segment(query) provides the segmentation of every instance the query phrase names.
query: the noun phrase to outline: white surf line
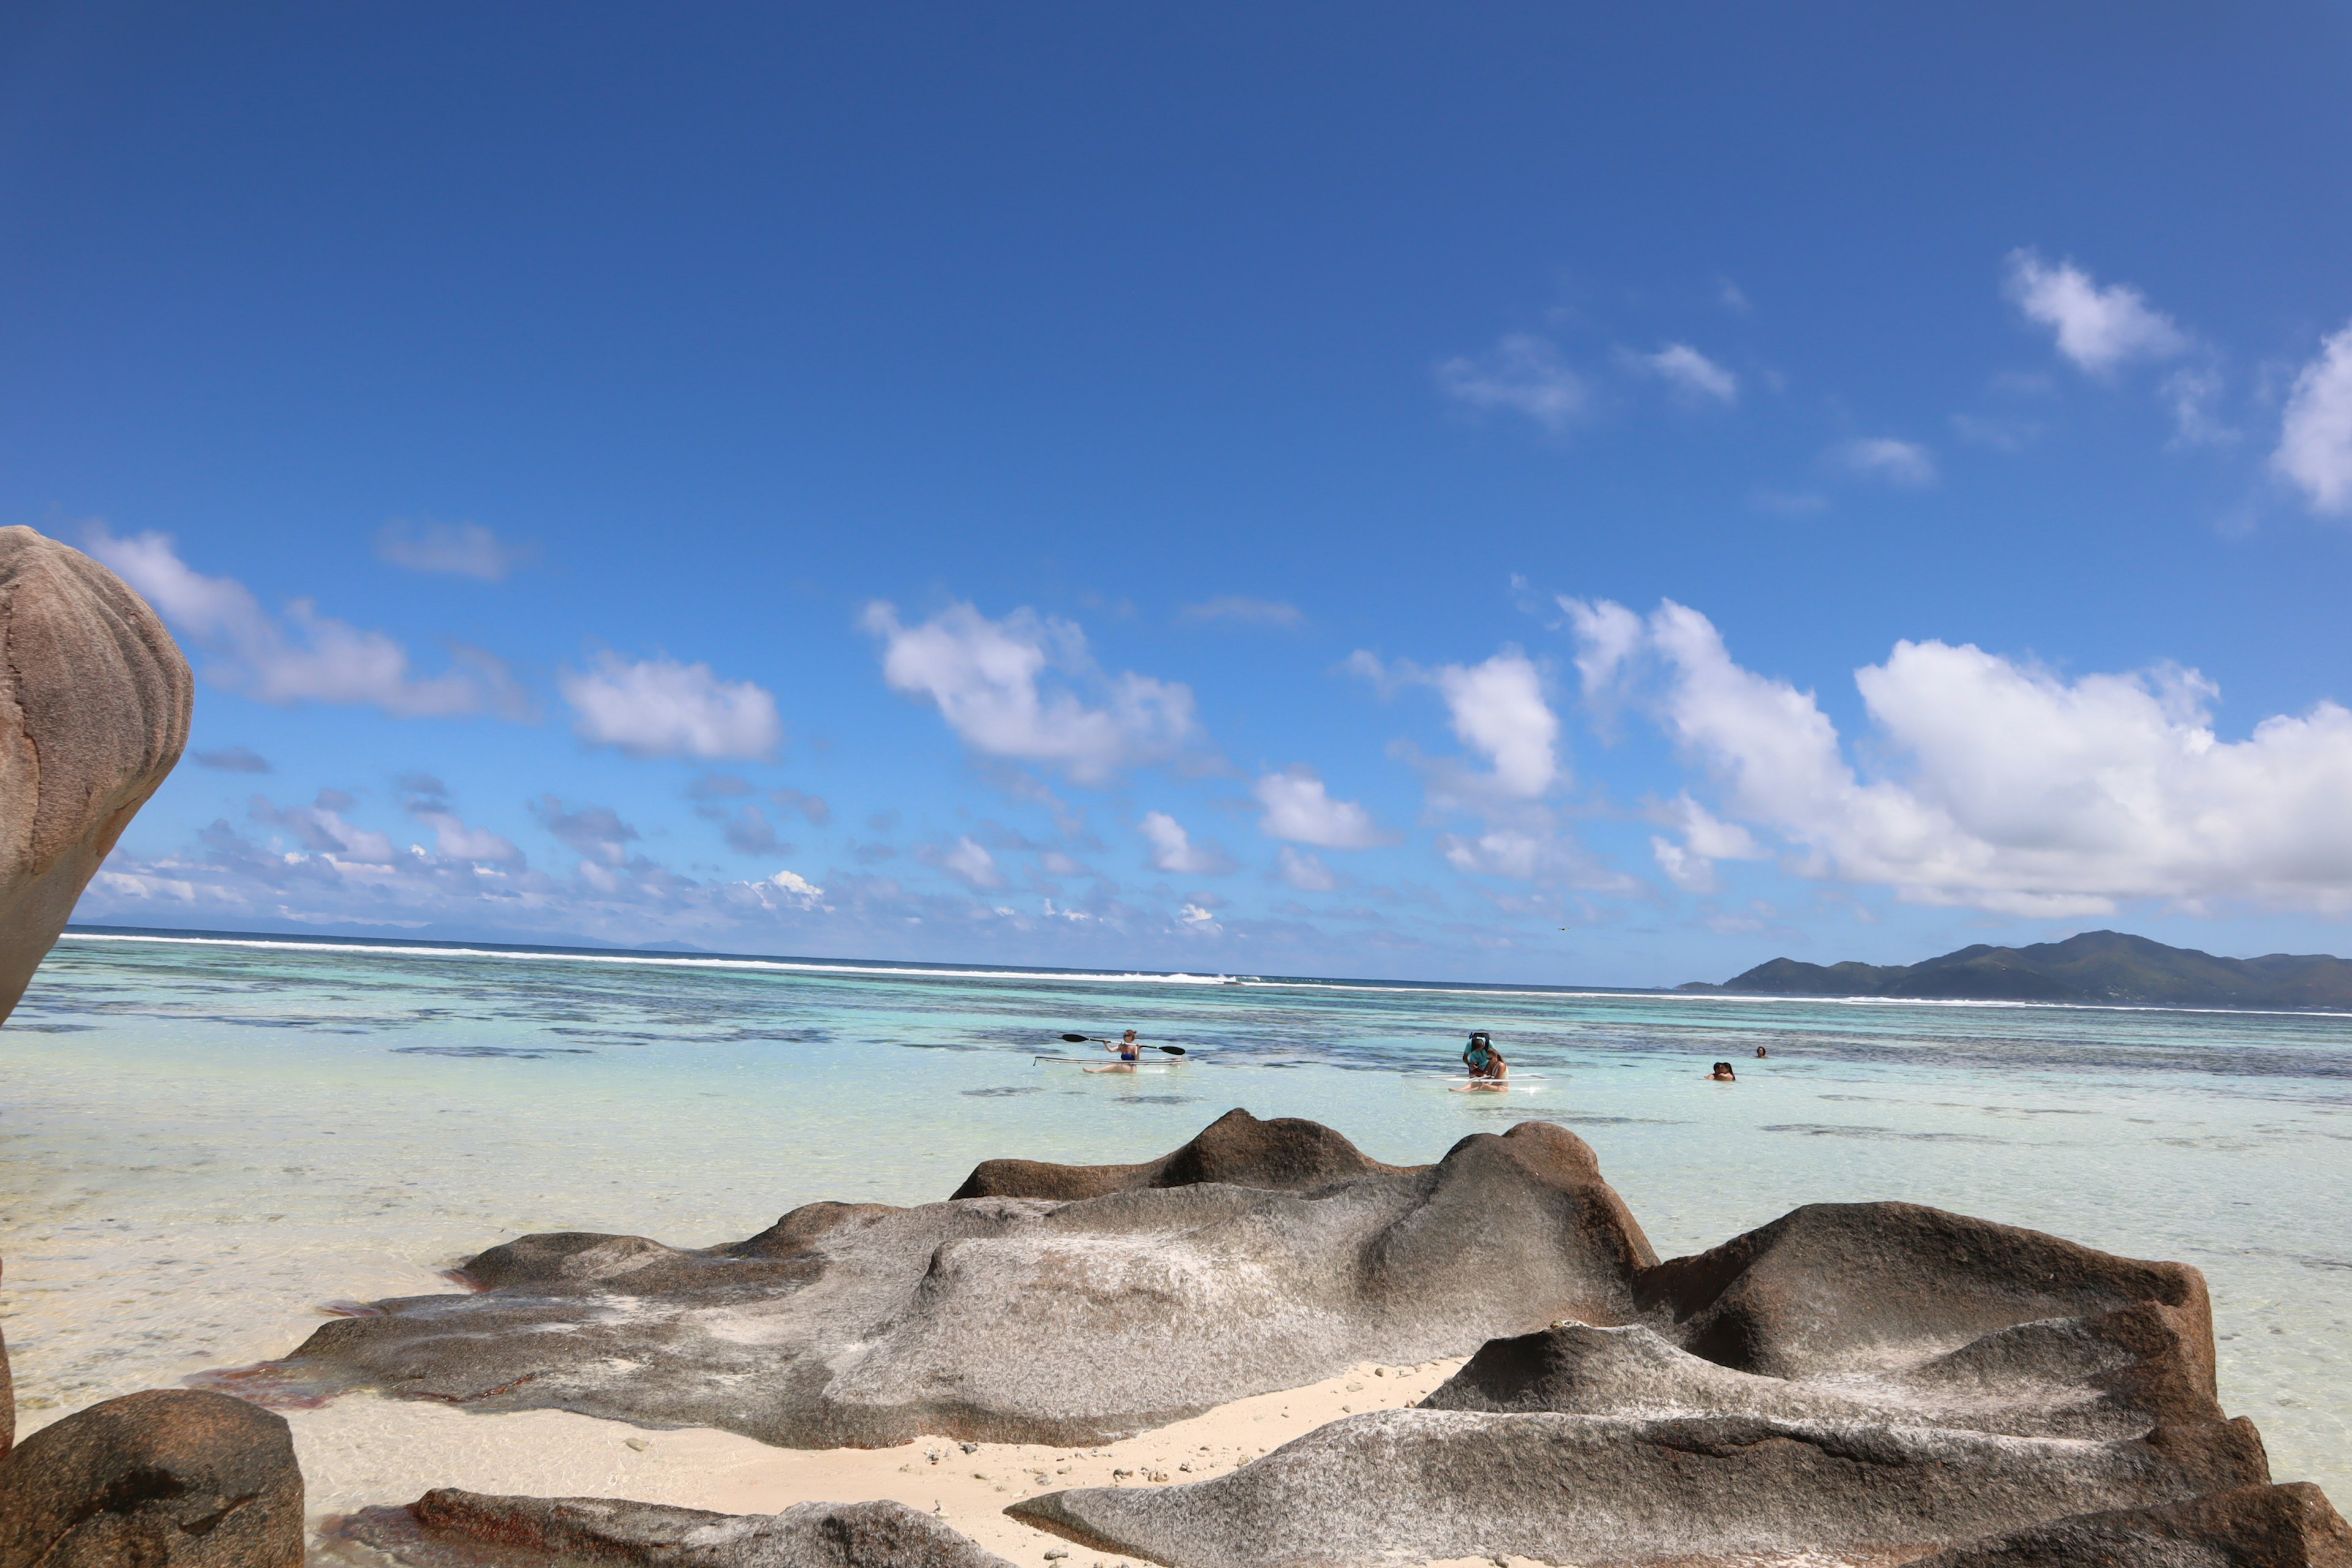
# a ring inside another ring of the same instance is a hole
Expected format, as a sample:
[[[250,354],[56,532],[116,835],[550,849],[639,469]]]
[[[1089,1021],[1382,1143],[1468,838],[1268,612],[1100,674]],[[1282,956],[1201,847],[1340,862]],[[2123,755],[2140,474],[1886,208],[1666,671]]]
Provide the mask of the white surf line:
[[[1445,995],[1730,1005],[1755,1004],[2195,1014],[2202,1016],[2352,1018],[2352,1012],[2297,1009],[2194,1007],[2183,1005],[2094,1004],[1987,999],[1818,996],[1755,993],[1693,993],[1626,989],[1513,988],[1465,984],[1407,984],[1308,979],[1272,980],[1175,972],[1069,972],[898,967],[876,963],[615,952],[611,954],[524,952],[486,947],[437,947],[238,937],[67,931],[58,941],[171,943],[293,951],[576,963],[856,975],[897,979],[972,979],[1258,987],[1401,995]]]

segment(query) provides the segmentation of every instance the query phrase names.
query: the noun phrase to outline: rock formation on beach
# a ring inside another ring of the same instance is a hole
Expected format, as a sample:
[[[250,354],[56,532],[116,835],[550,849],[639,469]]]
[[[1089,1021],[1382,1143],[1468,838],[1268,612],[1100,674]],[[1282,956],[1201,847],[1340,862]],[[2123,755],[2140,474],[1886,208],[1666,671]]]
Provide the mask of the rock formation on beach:
[[[1339,1131],[1297,1117],[1261,1121],[1238,1109],[1223,1116],[1177,1151],[1139,1164],[1074,1166],[1022,1159],[994,1159],[982,1162],[950,1197],[957,1199],[993,1196],[1070,1201],[1139,1188],[1165,1188],[1212,1183],[1287,1191],[1307,1190],[1360,1176],[1401,1173],[1405,1169],[1370,1160]]]
[[[1354,1416],[1330,1425],[1228,1475],[1183,1488],[1084,1489],[1025,1500],[1013,1512],[1092,1546],[1185,1568],[1381,1562],[1507,1554],[1582,1563],[1729,1563],[1797,1549],[1895,1562],[1958,1542],[2095,1512],[2143,1510],[2268,1482],[2267,1462],[2251,1424],[2226,1420],[2215,1398],[2210,1312],[2201,1277],[2184,1266],[2123,1259],[2043,1235],[1905,1204],[1812,1205],[1706,1253],[1637,1270],[1629,1286],[1637,1310],[1613,1326],[1579,1321],[1487,1343],[1420,1408]]]
[[[1298,1192],[1213,1181],[1118,1190],[1070,1201],[988,1195],[915,1206],[811,1205],[751,1240],[693,1253],[640,1237],[577,1234],[523,1237],[467,1264],[483,1293],[387,1300],[378,1314],[328,1322],[280,1366],[284,1374],[494,1409],[556,1407],[656,1425],[712,1425],[787,1447],[887,1446],[926,1433],[978,1440],[1093,1444],[1179,1419],[1236,1398],[1311,1382],[1363,1361],[1414,1363],[1567,1316],[1621,1322],[1636,1311],[1630,1281],[1655,1258],[1583,1142],[1558,1126],[1538,1122],[1464,1139],[1435,1166],[1382,1167]],[[1233,1143],[1274,1149],[1294,1135],[1240,1113],[1218,1124]],[[1345,1142],[1316,1127],[1296,1144],[1328,1152]]]
[[[1543,1121],[1464,1139],[1433,1166],[1381,1165],[1328,1129],[1234,1112],[1160,1161],[1092,1168],[990,1160],[944,1204],[803,1205],[749,1241],[688,1253],[641,1237],[578,1233],[526,1237],[471,1260],[478,1295],[405,1299],[326,1326],[268,1374],[328,1389],[361,1384],[490,1410],[555,1406],[655,1425],[706,1424],[796,1447],[888,1445],[919,1435],[1076,1446],[1152,1427],[1249,1394],[1301,1386],[1362,1362],[1410,1363],[1476,1352],[1420,1406],[1345,1415],[1230,1472],[1186,1484],[1117,1484],[1028,1497],[1006,1512],[1099,1552],[1181,1568],[1345,1568],[1511,1554],[1594,1568],[1717,1568],[1788,1560],[1856,1568],[1919,1561],[1941,1568],[2352,1568],[2344,1523],[2314,1489],[2273,1486],[2259,1435],[2218,1405],[2209,1300],[2196,1269],[2112,1256],[2046,1235],[1899,1202],[1809,1205],[1704,1253],[1660,1263],[1581,1140]],[[817,1519],[840,1541],[853,1511],[830,1505],[740,1519],[624,1504],[442,1494],[355,1517],[349,1534],[419,1568],[464,1568],[496,1542],[542,1542],[542,1561],[726,1568],[761,1541],[777,1563],[867,1562],[804,1554]],[[921,1555],[978,1548],[905,1536],[908,1564],[986,1560]]]
[[[88,1407],[31,1435],[0,1462],[0,1568],[297,1568],[304,1557],[303,1486],[284,1418],[233,1397],[200,1391],[158,1390],[128,1394]]]
[[[194,682],[188,666],[160,619],[142,600],[100,563],[25,526],[0,527],[0,1021],[5,1021],[67,921],[80,894],[128,824],[177,763],[188,737]]]
[[[803,1503],[774,1515],[730,1515],[626,1500],[488,1496],[444,1488],[403,1507],[373,1507],[325,1527],[329,1539],[359,1542],[409,1568],[470,1568],[476,1564],[595,1564],[602,1568],[1013,1568],[1010,1564],[929,1515],[898,1502]]]

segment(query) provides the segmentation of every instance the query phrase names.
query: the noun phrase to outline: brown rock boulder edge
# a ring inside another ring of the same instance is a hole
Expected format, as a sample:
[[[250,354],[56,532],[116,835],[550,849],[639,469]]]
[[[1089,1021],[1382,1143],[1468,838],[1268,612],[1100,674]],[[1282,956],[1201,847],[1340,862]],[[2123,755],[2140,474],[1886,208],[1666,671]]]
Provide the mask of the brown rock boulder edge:
[[[1613,1325],[1570,1321],[1488,1342],[1418,1410],[1339,1422],[1218,1480],[1185,1488],[1059,1493],[1017,1505],[1017,1513],[1092,1545],[1186,1568],[1518,1554],[1583,1563],[1729,1564],[1762,1555],[1826,1552],[1841,1562],[1897,1562],[1990,1532],[2033,1529],[2074,1512],[2161,1508],[2269,1479],[2252,1426],[2225,1420],[2214,1395],[2210,1317],[2201,1277],[2185,1266],[2126,1259],[2041,1234],[1899,1203],[1809,1206],[1706,1253],[1642,1270],[1633,1280],[1639,1320]]]
[[[1503,1415],[1414,1409],[1346,1416],[1223,1477],[1183,1487],[1087,1489],[1024,1500],[1006,1511],[1098,1551],[1147,1557],[1170,1568],[1346,1568],[1479,1556],[1521,1556],[1591,1568],[1756,1563],[1811,1553],[1804,1561],[1895,1562],[2023,1521],[2177,1499],[2266,1479],[2259,1441],[2245,1422],[2204,1429],[2198,1441],[2095,1444],[1924,1429],[1736,1419],[1635,1420],[1542,1414]]]
[[[1466,1352],[1496,1334],[1524,1332],[1563,1316],[1622,1323],[1635,1312],[1632,1281],[1655,1257],[1581,1140],[1549,1122],[1464,1138],[1437,1165],[1370,1173],[1300,1193],[1214,1183],[1124,1190],[1077,1201],[983,1196],[915,1206],[811,1205],[751,1241],[690,1253],[642,1238],[578,1234],[523,1237],[467,1266],[490,1290],[382,1302],[383,1315],[330,1321],[276,1370],[321,1387],[357,1385],[493,1410],[552,1407],[652,1425],[711,1425],[786,1447],[887,1446],[924,1434],[1000,1442],[1097,1443],[1166,1424],[1236,1398],[1310,1383],[1367,1360],[1405,1364]]]
[[[1616,1415],[1733,1415],[1940,1426],[1997,1434],[2107,1440],[2139,1436],[2158,1425],[2190,1426],[2219,1421],[2210,1308],[2201,1276],[2186,1266],[2121,1258],[2049,1236],[1906,1204],[1810,1205],[1711,1251],[1648,1269],[1634,1283],[1643,1324],[1612,1329],[1571,1322],[1487,1345],[1424,1403],[1431,1408]]]
[[[1388,1165],[1366,1157],[1342,1134],[1314,1121],[1294,1118],[1257,1119],[1241,1108],[1227,1113],[1180,1148],[1155,1160],[1136,1164],[1068,1165],[1021,1159],[993,1159],[981,1163],[951,1196],[955,1199],[994,1196],[1073,1201],[1129,1190],[1218,1183],[1277,1190],[1304,1191],[1366,1175],[1395,1175],[1410,1168]]]
[[[193,706],[193,679],[184,658],[152,608],[103,565],[24,526],[0,527],[0,1022],[12,1011],[83,890],[128,824],[177,763],[187,739]]]
[[[378,1507],[327,1523],[321,1533],[328,1541],[359,1542],[409,1568],[1012,1568],[1011,1564],[929,1515],[895,1501],[799,1504],[775,1515],[735,1515],[612,1499],[491,1496],[445,1488],[404,1507]]]
[[[2036,1528],[1977,1542],[1918,1560],[1916,1568],[2352,1568],[2352,1531],[2315,1485],[2297,1483],[2276,1486],[2252,1486],[2208,1494],[2180,1504],[2068,1517]]]
[[[236,1399],[209,1392],[171,1390],[137,1393],[94,1405],[31,1435],[0,1466],[0,1568],[106,1568],[121,1563],[148,1568],[298,1568],[304,1556],[303,1488],[287,1423],[278,1415]]]

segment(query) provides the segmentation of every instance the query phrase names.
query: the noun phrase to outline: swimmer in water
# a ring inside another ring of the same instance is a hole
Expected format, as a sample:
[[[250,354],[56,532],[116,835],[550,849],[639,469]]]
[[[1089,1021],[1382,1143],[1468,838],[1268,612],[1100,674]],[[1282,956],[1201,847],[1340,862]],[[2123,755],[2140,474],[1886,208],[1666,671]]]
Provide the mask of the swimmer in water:
[[[1707,1076],[1711,1081],[1727,1082],[1736,1082],[1736,1075],[1730,1062],[1718,1061],[1713,1064],[1711,1073]]]

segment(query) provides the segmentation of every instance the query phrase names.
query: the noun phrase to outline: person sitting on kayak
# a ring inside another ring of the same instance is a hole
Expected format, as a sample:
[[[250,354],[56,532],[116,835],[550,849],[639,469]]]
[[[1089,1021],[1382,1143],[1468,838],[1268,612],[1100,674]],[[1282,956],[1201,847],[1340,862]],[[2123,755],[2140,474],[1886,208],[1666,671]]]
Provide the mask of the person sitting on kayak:
[[[1120,1061],[1131,1065],[1139,1061],[1141,1048],[1135,1030],[1130,1028],[1126,1031],[1120,1040],[1116,1042],[1105,1041],[1106,1048],[1116,1055]]]
[[[1462,1057],[1473,1079],[1501,1079],[1507,1076],[1507,1065],[1485,1031],[1472,1033]]]

